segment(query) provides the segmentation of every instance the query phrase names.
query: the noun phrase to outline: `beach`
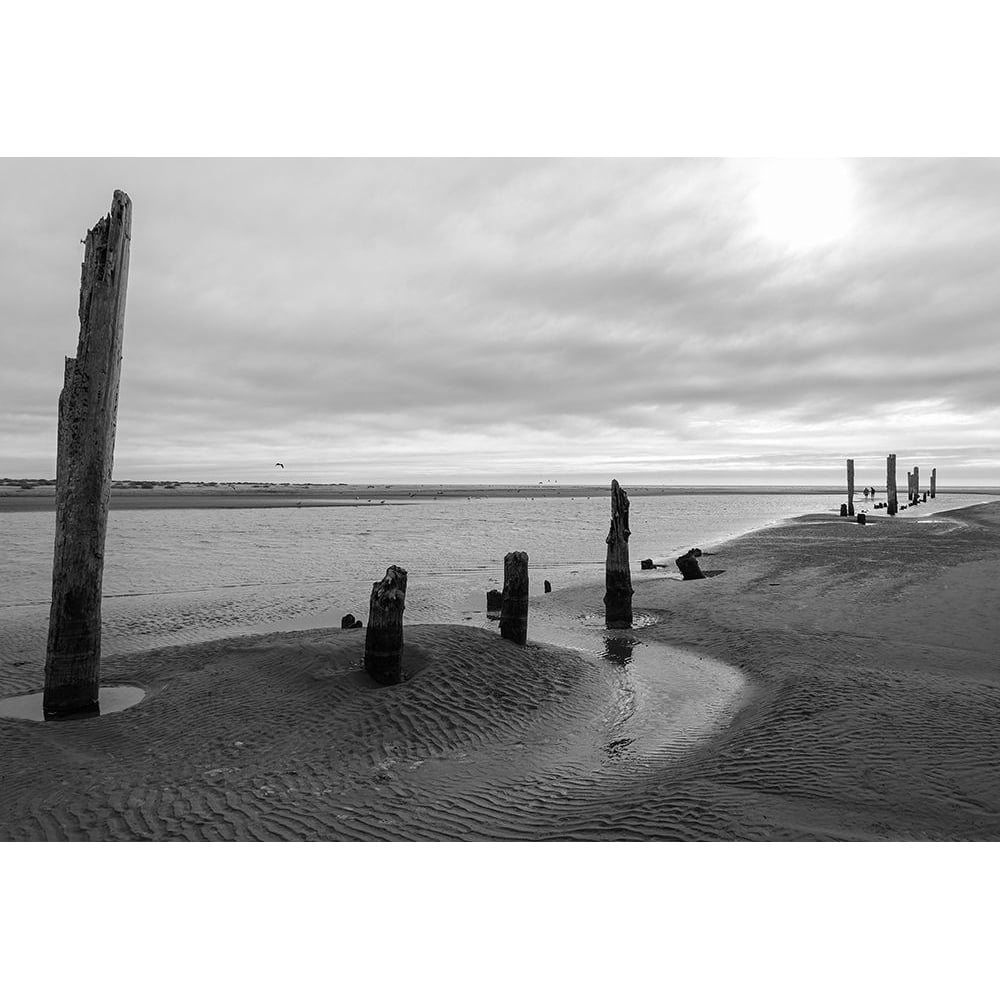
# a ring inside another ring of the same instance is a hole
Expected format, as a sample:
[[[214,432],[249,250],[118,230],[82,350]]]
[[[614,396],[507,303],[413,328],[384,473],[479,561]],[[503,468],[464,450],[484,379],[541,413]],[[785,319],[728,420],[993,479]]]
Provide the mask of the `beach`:
[[[869,517],[867,526],[825,513],[805,515],[715,546],[700,559],[709,579],[683,582],[670,571],[632,572],[637,628],[610,636],[605,658],[531,639],[523,649],[478,626],[419,624],[405,629],[405,684],[379,689],[361,670],[365,632],[327,628],[223,639],[109,656],[103,664],[102,684],[138,684],[147,695],[135,708],[93,719],[44,724],[0,718],[5,761],[0,799],[0,838],[7,840],[813,840],[979,840],[1000,838],[1000,674],[997,612],[1000,607],[1000,502],[947,512],[940,498],[922,518]],[[666,676],[682,661],[687,671],[703,669],[719,693],[681,748],[673,737],[679,687],[657,693],[651,662]],[[571,618],[602,614],[603,586],[561,588],[548,597]],[[31,688],[4,673],[2,696]]]

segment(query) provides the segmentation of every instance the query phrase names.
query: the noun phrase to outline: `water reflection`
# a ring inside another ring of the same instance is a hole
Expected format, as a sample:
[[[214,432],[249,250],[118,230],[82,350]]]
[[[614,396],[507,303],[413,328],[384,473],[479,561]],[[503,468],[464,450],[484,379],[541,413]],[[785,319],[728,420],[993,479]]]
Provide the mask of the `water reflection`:
[[[633,656],[633,649],[638,644],[636,640],[628,636],[606,634],[603,639],[605,648],[603,658],[622,667],[626,666],[631,663]]]

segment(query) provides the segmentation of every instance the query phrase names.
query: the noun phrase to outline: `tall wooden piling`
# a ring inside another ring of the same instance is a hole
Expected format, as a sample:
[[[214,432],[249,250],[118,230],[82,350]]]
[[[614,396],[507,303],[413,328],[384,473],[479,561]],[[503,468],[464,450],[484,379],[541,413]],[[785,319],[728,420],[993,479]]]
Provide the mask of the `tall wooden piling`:
[[[886,480],[887,502],[887,513],[890,515],[895,515],[898,509],[898,505],[896,487],[896,454],[889,454],[887,457],[887,475]]]
[[[930,496],[933,500],[936,496],[936,467],[934,467],[931,472],[930,481]]]
[[[913,483],[914,501],[919,501],[920,497],[920,492],[919,467],[914,466],[913,473]]]
[[[613,480],[611,486],[611,519],[609,533],[606,540],[607,547],[606,568],[606,593],[604,599],[606,607],[606,628],[631,628],[633,623],[632,606],[633,589],[631,585],[628,550],[629,526],[629,502],[626,491],[621,489],[617,480]]]
[[[504,558],[504,580],[500,621],[500,633],[504,638],[521,645],[526,644],[529,600],[528,585],[528,554],[522,551],[515,551],[506,554]]]
[[[847,459],[847,487],[848,495],[847,512],[849,516],[853,516],[855,512],[853,503],[854,485],[854,459]]]
[[[56,514],[52,588],[45,672],[43,708],[47,718],[86,713],[99,709],[101,642],[101,606],[105,542],[117,416],[130,246],[132,204],[127,194],[115,190],[110,212],[87,233],[82,268],[79,309],[80,329],[76,358],[66,358],[58,412]]]
[[[399,683],[403,680],[403,619],[407,578],[407,571],[393,564],[387,570],[382,580],[373,584],[365,646],[364,665],[366,672],[379,683],[387,685]]]

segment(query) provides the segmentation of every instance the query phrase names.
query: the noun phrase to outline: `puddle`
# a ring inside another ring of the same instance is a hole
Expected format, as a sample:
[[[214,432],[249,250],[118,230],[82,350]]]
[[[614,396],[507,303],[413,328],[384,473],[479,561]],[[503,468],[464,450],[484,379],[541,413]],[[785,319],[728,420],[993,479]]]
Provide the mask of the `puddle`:
[[[95,712],[49,720],[45,719],[42,705],[43,699],[43,691],[0,699],[0,717],[33,721],[68,722],[116,713],[138,704],[146,696],[146,690],[132,686],[101,686],[99,696],[99,708]]]
[[[660,622],[662,616],[637,613],[633,629],[606,630],[603,614],[586,614],[571,620],[555,615],[537,615],[529,625],[529,641],[536,640],[568,648],[617,669],[622,688],[621,713],[614,723],[604,752],[609,765],[626,759],[630,765],[655,767],[686,754],[727,726],[746,697],[749,682],[741,670],[724,662],[646,638],[642,630]]]

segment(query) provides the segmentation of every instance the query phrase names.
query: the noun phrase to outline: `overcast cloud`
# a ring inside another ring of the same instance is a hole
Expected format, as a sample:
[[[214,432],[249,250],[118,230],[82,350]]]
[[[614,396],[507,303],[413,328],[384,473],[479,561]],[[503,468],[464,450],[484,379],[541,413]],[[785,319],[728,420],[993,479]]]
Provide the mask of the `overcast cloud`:
[[[4,160],[0,162],[0,476],[54,477],[57,403],[65,355],[75,354],[82,236],[108,208],[114,187],[133,199],[133,232],[115,470],[116,478],[381,482],[603,481],[614,475],[630,483],[754,482],[837,483],[846,457],[855,457],[863,482],[884,473],[884,454],[896,451],[901,468],[938,466],[942,484],[1000,484],[997,443],[1000,288],[1000,162],[993,160],[848,160],[836,190],[821,178],[802,195],[759,161],[631,160],[146,160]],[[770,190],[789,217],[762,216],[761,192]],[[830,219],[811,216],[822,203],[832,205]]]

